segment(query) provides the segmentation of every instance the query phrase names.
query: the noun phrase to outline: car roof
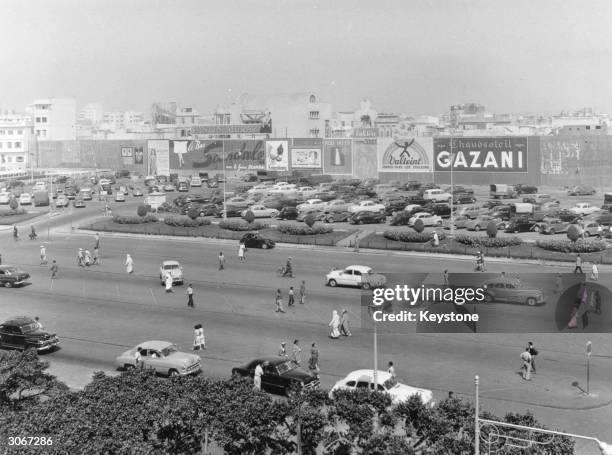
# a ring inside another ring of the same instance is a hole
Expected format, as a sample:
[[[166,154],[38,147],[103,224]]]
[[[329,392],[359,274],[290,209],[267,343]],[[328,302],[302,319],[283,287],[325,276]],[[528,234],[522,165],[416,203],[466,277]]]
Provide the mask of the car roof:
[[[8,325],[21,326],[31,324],[36,322],[33,318],[26,316],[15,316],[3,322],[2,325]]]
[[[346,270],[346,268],[350,268],[363,272],[367,272],[373,269],[370,268],[372,267],[357,265],[352,265],[345,267]]]
[[[373,381],[374,371],[375,370],[366,369],[352,371],[348,374],[345,379],[350,380],[355,380],[357,381],[362,380],[369,381],[367,382]],[[378,383],[383,383],[391,378],[391,374],[385,371],[377,370],[377,377]]]
[[[520,280],[516,278],[500,278],[502,277],[495,279],[491,279],[485,282],[484,284],[497,283],[502,283],[519,284]]]
[[[137,349],[139,347],[143,349],[146,349],[161,350],[173,345],[173,343],[165,341],[155,340],[151,340],[153,341],[148,341],[141,343],[137,345]]]
[[[174,260],[164,260],[166,261],[162,261],[162,266],[169,265],[180,265],[180,263],[178,261]]]

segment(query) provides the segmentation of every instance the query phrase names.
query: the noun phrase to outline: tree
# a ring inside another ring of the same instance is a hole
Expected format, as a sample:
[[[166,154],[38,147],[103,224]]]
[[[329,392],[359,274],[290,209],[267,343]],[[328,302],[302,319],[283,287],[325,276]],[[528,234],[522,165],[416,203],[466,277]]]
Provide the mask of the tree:
[[[496,223],[492,221],[490,221],[487,226],[486,231],[489,238],[495,238],[497,234],[498,231]]]
[[[197,207],[190,207],[187,212],[188,217],[193,220],[194,220],[199,217],[200,211],[201,210]]]
[[[13,197],[10,199],[9,206],[12,210],[16,210],[18,207],[18,202],[16,198],[14,197]]]
[[[572,241],[572,242],[576,242],[581,236],[581,232],[579,227],[577,225],[573,224],[571,225],[570,225],[568,229],[567,234],[568,239]]]
[[[141,217],[145,217],[148,212],[147,207],[144,205],[139,205],[137,209],[137,215]]]
[[[309,213],[304,219],[304,223],[310,228],[312,228],[316,221],[315,216],[311,213]]]
[[[417,219],[414,224],[413,226],[414,230],[418,233],[422,233],[424,230],[424,224],[422,220],[421,219]]]
[[[250,224],[254,222],[255,218],[255,217],[253,213],[251,210],[247,210],[244,217],[245,221]]]

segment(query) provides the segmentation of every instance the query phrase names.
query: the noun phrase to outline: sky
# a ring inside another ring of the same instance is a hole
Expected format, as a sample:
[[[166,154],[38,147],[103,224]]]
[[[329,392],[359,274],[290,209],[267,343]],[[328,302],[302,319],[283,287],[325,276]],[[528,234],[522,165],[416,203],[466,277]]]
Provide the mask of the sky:
[[[205,114],[236,99],[242,93],[264,95],[310,91],[331,104],[334,111],[358,109],[360,100],[367,97],[378,112],[437,115],[448,111],[450,105],[473,101],[485,105],[489,112],[549,113],[591,107],[601,112],[612,112],[612,3],[608,0],[332,0],[0,0],[0,108],[20,111],[37,97],[74,97],[79,107],[89,102],[101,102],[106,110],[137,110],[148,112],[153,101],[176,101],[182,106],[191,106]]]

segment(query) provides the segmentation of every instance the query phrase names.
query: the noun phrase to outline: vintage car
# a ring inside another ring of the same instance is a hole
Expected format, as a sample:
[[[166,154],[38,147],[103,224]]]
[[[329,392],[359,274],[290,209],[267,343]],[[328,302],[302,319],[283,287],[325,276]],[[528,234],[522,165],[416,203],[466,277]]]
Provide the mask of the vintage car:
[[[337,199],[330,201],[325,205],[324,210],[326,213],[337,212],[347,212],[349,207],[351,204],[342,199]]]
[[[240,208],[243,210],[247,209],[247,208],[255,202],[253,199],[249,198],[245,198],[238,196],[236,196],[231,198],[226,201],[226,205],[235,207]]]
[[[235,217],[241,217],[242,211],[244,210],[243,208],[229,205],[227,205],[225,209],[221,209],[216,216],[219,217],[228,217],[226,218]]]
[[[8,288],[23,285],[31,277],[28,273],[22,270],[15,266],[7,265],[0,265],[0,285]]]
[[[374,377],[374,370],[364,369],[350,372],[346,377],[335,383],[329,393],[330,400],[334,398],[334,392],[341,390],[356,390],[363,389],[371,391],[377,390],[390,396],[394,405],[407,402],[413,395],[418,395],[424,404],[433,405],[433,392],[430,390],[409,386],[398,382],[390,373],[378,369],[375,382]]]
[[[179,351],[176,345],[166,341],[146,341],[127,351],[115,358],[115,365],[119,368],[126,370],[132,369],[137,367],[145,369],[153,369],[159,374],[172,377],[199,373],[201,370],[201,364],[200,357],[194,354],[186,353]],[[141,363],[137,365],[136,356],[140,347]]]
[[[160,278],[162,285],[165,284],[165,279],[167,274],[170,274],[172,277],[173,283],[177,283],[181,284],[184,282],[183,273],[183,269],[179,262],[175,260],[166,260],[162,262],[159,270],[160,274]]]
[[[494,222],[497,228],[501,230],[505,229],[505,224],[500,218],[496,218],[489,216],[485,215],[481,215],[465,223],[464,226],[467,230],[479,231],[486,228],[490,222]]]
[[[163,186],[163,190],[166,192],[172,192],[176,191],[176,189],[175,185],[168,183]]]
[[[385,212],[385,205],[369,200],[361,201],[359,203],[352,205],[348,207],[348,211],[352,213],[356,213],[364,211],[377,212]]]
[[[315,208],[305,208],[307,209],[300,210],[298,211],[298,215],[295,221],[304,222],[307,216],[312,215],[315,219],[317,221],[323,220],[325,216],[325,212],[322,210]]]
[[[542,234],[547,234],[552,235],[566,232],[571,224],[567,221],[563,221],[557,218],[545,218],[540,222],[536,223],[536,224],[533,228],[533,232],[538,232]]]
[[[31,205],[32,203],[32,195],[28,193],[22,193],[19,197],[19,204],[22,205]]]
[[[303,369],[294,361],[285,357],[274,357],[270,356],[252,360],[238,367],[232,368],[232,377],[253,378],[255,369],[257,365],[261,365],[264,373],[261,379],[261,385],[262,389],[270,393],[274,393],[289,396],[298,391],[304,389],[317,389],[320,384],[319,379]]]
[[[37,321],[30,317],[24,316],[16,316],[0,324],[0,348],[10,348],[23,350],[33,348],[40,352],[50,351],[55,350],[59,344],[59,340],[56,334],[49,333],[40,327]]]
[[[266,207],[262,205],[254,205],[249,208],[241,212],[241,215],[244,219],[249,211],[253,214],[255,218],[269,218],[278,216],[279,211],[275,209]]]
[[[534,230],[537,222],[536,220],[526,217],[513,217],[507,222],[505,230],[506,233],[529,232]]]
[[[593,206],[588,203],[587,203],[581,202],[583,203],[578,203],[569,209],[571,212],[577,215],[583,216],[591,214],[600,211],[600,208]]]
[[[69,200],[65,195],[61,194],[59,194],[56,199],[55,204],[56,208],[60,208],[67,207],[69,204]]]
[[[358,287],[366,290],[374,288],[383,287],[386,283],[386,278],[382,275],[373,272],[372,268],[366,266],[356,265],[347,266],[344,270],[332,269],[326,276],[326,284],[331,287],[344,286]]]
[[[73,202],[73,206],[76,208],[84,208],[86,207],[85,203],[83,199],[79,197],[77,197]]]
[[[296,207],[300,212],[313,209],[314,210],[324,210],[324,208],[327,204],[323,200],[316,198],[314,199],[309,199],[305,202],[300,204]]]
[[[247,233],[242,236],[240,243],[244,243],[247,248],[254,248],[269,249],[274,248],[275,244],[274,240],[267,239],[256,233]]]
[[[538,192],[538,188],[536,186],[524,184],[517,184],[514,186],[515,192],[516,190],[517,195],[528,194],[535,194]]]
[[[282,220],[294,220],[298,218],[299,212],[296,207],[283,207],[279,212],[277,216],[277,219]]]
[[[580,185],[570,188],[566,193],[570,196],[575,196],[592,195],[596,194],[596,190],[592,186],[586,185]]]
[[[350,220],[351,224],[365,224],[382,223],[386,222],[386,217],[385,213],[369,211],[362,211],[352,214]]]
[[[537,289],[526,289],[518,278],[504,278],[502,277],[486,281],[481,287],[486,289],[485,298],[487,302],[501,302],[520,303],[532,306],[545,303],[544,296],[541,290]]]
[[[392,199],[394,200],[390,200],[385,203],[385,214],[388,216],[394,215],[396,212],[401,211],[406,207],[407,203],[405,199]]]
[[[351,218],[352,214],[348,212],[341,212],[335,211],[333,212],[325,213],[322,220],[323,221],[327,223],[343,222],[347,222]]]
[[[126,200],[125,194],[122,192],[118,192],[120,191],[116,192],[114,200],[116,201],[114,202],[125,202]]]
[[[177,191],[180,192],[188,192],[189,190],[189,186],[188,182],[184,181],[179,181],[177,185]]]
[[[427,212],[419,212],[412,216],[409,220],[408,225],[412,227],[418,218],[423,221],[424,226],[440,226],[444,223],[441,217]]]

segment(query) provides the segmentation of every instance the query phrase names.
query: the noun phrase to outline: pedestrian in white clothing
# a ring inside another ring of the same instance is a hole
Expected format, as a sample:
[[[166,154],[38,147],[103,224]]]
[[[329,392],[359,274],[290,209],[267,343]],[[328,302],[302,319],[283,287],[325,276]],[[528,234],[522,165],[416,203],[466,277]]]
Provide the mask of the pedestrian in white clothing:
[[[40,260],[41,260],[40,264],[43,265],[47,264],[47,262],[46,249],[44,245],[41,245],[40,248]]]
[[[130,254],[127,254],[126,256],[126,260],[125,264],[126,268],[126,272],[129,274],[132,274],[134,270],[134,262]]]
[[[204,350],[206,349],[205,342],[205,337],[203,328],[202,324],[198,324],[194,326],[194,337],[193,350],[200,350],[200,349]]]
[[[238,257],[241,262],[245,261],[245,252],[246,248],[245,244],[241,242],[239,245]]]
[[[334,339],[338,339],[340,336],[340,329],[339,331],[340,323],[340,319],[337,311],[333,310],[332,314],[332,318],[328,326],[331,327],[330,338]]]
[[[598,272],[598,267],[596,262],[595,261],[592,265],[591,276],[591,280],[596,281],[598,280],[599,270]]]
[[[165,287],[166,293],[174,292],[173,291],[172,287],[173,285],[173,279],[170,273],[167,273],[165,277]]]

